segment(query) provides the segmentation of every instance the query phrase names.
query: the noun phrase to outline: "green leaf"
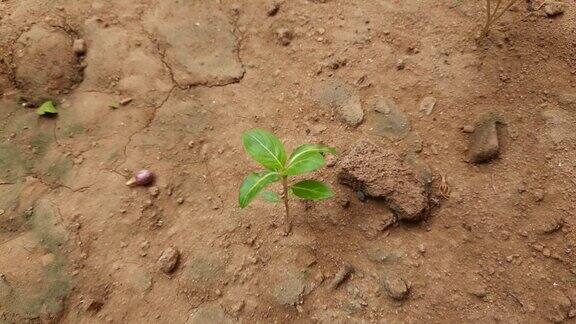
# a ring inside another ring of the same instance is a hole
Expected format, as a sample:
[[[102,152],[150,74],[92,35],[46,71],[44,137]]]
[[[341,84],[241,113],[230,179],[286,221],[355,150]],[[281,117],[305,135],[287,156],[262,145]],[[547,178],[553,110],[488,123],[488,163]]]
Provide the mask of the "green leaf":
[[[247,176],[244,180],[240,188],[239,199],[239,204],[241,208],[247,207],[250,203],[258,194],[263,188],[269,184],[280,180],[280,175],[276,172],[267,171],[259,173],[252,173]]]
[[[51,101],[45,101],[36,111],[38,115],[54,114],[58,114],[58,112],[53,102]]]
[[[325,160],[323,154],[328,153],[335,154],[335,149],[324,145],[316,144],[304,144],[297,148],[291,155],[287,163],[285,174],[288,175],[297,175],[313,171],[321,167],[325,164]]]
[[[284,146],[278,138],[273,133],[258,129],[253,129],[245,132],[242,136],[243,144],[246,151],[252,158],[261,164],[266,168],[273,171],[283,171],[286,160],[286,154]]]
[[[280,196],[275,192],[268,190],[266,190],[261,193],[261,196],[265,201],[273,203],[276,203],[280,201]]]
[[[325,184],[319,181],[313,180],[305,180],[300,182],[299,182],[291,187],[292,192],[298,197],[305,199],[312,200],[321,200],[331,198],[335,195],[334,194],[329,187]]]

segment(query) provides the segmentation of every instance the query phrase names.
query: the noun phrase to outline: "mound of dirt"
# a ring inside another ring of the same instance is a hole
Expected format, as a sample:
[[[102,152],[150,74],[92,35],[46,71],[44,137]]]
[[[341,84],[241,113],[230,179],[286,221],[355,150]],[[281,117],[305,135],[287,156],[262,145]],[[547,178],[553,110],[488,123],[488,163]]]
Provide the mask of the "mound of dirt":
[[[64,31],[35,24],[31,29],[22,34],[14,46],[15,81],[18,88],[22,93],[22,97],[31,102],[37,102],[54,97],[67,92],[82,80],[81,70],[73,50],[73,39]]]
[[[422,171],[428,168],[419,163],[414,163],[390,147],[380,146],[368,141],[364,140],[357,143],[345,157],[340,161],[341,169],[339,176],[340,182],[366,194],[371,197],[383,200],[399,219],[413,221],[421,219],[428,207],[428,195],[430,183],[423,174],[429,171]]]

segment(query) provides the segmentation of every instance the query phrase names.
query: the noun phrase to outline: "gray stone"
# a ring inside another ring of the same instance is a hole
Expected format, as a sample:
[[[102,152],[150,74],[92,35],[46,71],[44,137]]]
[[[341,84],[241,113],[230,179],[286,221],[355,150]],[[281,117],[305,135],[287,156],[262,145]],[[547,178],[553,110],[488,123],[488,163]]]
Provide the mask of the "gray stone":
[[[388,276],[384,281],[384,288],[390,297],[396,300],[403,300],[408,296],[409,292],[409,288],[405,281],[401,278],[396,276]]]
[[[373,129],[374,133],[380,136],[388,138],[399,139],[405,138],[410,133],[410,124],[405,114],[398,109],[396,104],[392,99],[388,98],[376,97],[373,107],[376,113],[371,116],[370,124],[370,128]]]
[[[293,271],[287,271],[285,277],[280,282],[276,284],[273,288],[272,294],[275,300],[280,304],[286,306],[292,306],[296,304],[300,299],[305,287],[305,283],[302,279],[301,276]]]
[[[542,111],[542,117],[544,118],[546,127],[546,133],[551,141],[556,145],[566,144],[576,140],[576,134],[573,130],[576,124],[576,120],[570,113],[565,110],[557,109],[547,109]]]
[[[356,89],[342,82],[335,81],[325,83],[320,91],[320,101],[325,108],[334,109],[338,114],[343,122],[351,126],[357,126],[363,121],[364,117],[364,111],[363,111],[359,95]]]
[[[166,0],[157,3],[143,19],[144,28],[164,45],[166,62],[172,66],[174,79],[180,86],[208,85],[206,86],[223,85],[237,82],[244,76],[244,69],[237,54],[238,50],[238,41],[233,32],[234,27],[225,13],[220,8],[217,2],[211,1],[188,1]]]
[[[413,156],[405,156],[397,151],[396,147],[377,145],[369,141],[363,140],[354,145],[348,154],[341,159],[339,177],[340,182],[351,187],[357,191],[361,191],[370,197],[382,200],[389,209],[401,220],[418,220],[425,215],[428,207],[428,195],[430,187],[428,168],[423,163]]]
[[[407,255],[403,252],[399,251],[392,251],[379,249],[375,249],[368,252],[367,255],[370,260],[376,263],[392,263],[400,261],[400,260],[406,256]]]
[[[343,282],[347,280],[347,278],[351,275],[354,270],[354,269],[351,265],[347,263],[340,267],[340,268],[336,274],[335,275],[331,283],[330,282],[330,287],[333,289],[337,289]]]
[[[204,324],[209,323],[230,324],[234,322],[224,311],[220,306],[216,305],[209,305],[203,305],[200,307],[192,314],[190,316],[186,322],[186,324]]]
[[[435,106],[437,102],[436,98],[428,96],[424,97],[420,103],[419,107],[420,111],[424,112],[427,115],[431,115]]]
[[[480,123],[476,128],[472,136],[472,139],[469,148],[469,158],[472,163],[483,163],[488,162],[499,156],[500,150],[497,128],[497,123],[495,119],[491,118]]]

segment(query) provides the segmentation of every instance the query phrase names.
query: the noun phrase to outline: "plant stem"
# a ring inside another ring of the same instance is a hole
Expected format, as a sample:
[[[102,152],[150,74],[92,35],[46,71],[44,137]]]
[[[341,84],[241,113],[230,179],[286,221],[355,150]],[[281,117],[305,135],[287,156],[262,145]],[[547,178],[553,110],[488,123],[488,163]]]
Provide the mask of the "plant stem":
[[[516,2],[516,0],[512,0],[505,6],[503,10],[499,12],[499,10],[504,0],[486,0],[487,4],[486,8],[487,14],[487,20],[483,30],[482,36],[484,37],[488,35],[490,29],[495,22],[502,17],[502,15],[510,9]],[[492,1],[496,1],[496,7],[492,12],[491,5]]]
[[[489,33],[488,32],[491,20],[491,1],[493,0],[486,0],[486,23],[483,29],[483,31],[482,35],[485,36]]]
[[[284,227],[285,225],[284,231],[285,235],[288,235],[291,231],[291,224],[289,210],[289,193],[288,180],[287,176],[283,176],[282,178],[283,192],[283,196],[285,208],[285,222]]]

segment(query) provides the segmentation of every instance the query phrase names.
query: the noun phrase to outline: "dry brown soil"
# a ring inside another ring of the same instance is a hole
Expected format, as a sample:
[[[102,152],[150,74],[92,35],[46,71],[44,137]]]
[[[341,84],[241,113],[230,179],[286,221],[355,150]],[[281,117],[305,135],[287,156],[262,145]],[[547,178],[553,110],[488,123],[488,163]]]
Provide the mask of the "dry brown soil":
[[[475,38],[483,22],[484,1],[470,0],[282,0],[276,13],[268,1],[212,0],[0,0],[0,323],[52,322],[71,323],[290,323],[406,322],[411,323],[528,323],[572,321],[576,313],[576,1],[565,0],[565,14],[549,18],[540,7],[541,1],[518,1],[484,40]],[[390,224],[391,212],[378,200],[360,201],[352,189],[338,183],[339,162],[316,175],[332,185],[338,198],[316,203],[293,202],[294,224],[292,236],[282,237],[283,207],[258,200],[249,209],[239,210],[236,193],[245,174],[258,167],[244,154],[239,137],[244,130],[256,127],[276,132],[290,149],[304,142],[324,142],[344,154],[359,140],[370,140],[414,155],[429,166],[433,178],[430,213],[420,222]],[[469,163],[467,151],[473,136],[465,131],[487,116],[498,119],[499,157],[484,164]],[[124,185],[132,172],[146,167],[157,174],[158,197],[148,188]],[[167,276],[156,265],[160,254],[170,246],[181,252],[175,271]],[[39,117],[32,106],[50,98],[58,104],[59,114],[54,118]],[[355,271],[334,290],[329,282],[345,264]],[[437,101],[429,115],[419,107],[425,96]]]

